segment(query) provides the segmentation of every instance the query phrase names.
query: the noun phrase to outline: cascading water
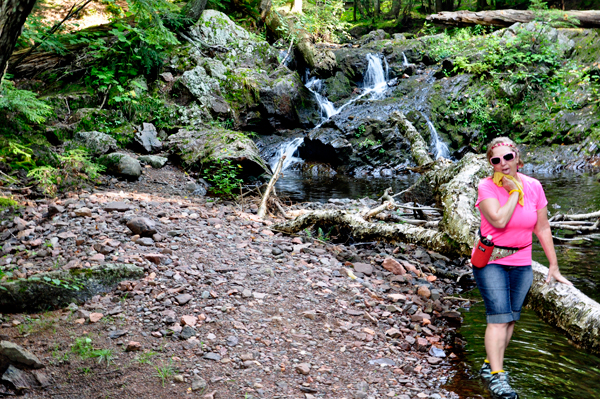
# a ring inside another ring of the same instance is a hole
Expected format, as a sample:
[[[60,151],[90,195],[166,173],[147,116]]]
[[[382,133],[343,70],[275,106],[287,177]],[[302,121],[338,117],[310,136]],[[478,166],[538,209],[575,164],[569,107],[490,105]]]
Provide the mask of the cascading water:
[[[269,165],[273,171],[274,171],[278,163],[282,156],[286,156],[285,160],[283,161],[282,170],[286,169],[294,163],[298,163],[304,161],[300,158],[293,155],[297,152],[299,146],[303,143],[304,139],[301,137],[297,137],[288,142],[282,144],[276,156],[272,158]]]
[[[327,120],[339,112],[335,107],[333,103],[324,96],[320,94],[323,84],[322,80],[313,77],[307,80],[306,86],[314,95],[320,107],[321,114],[322,120]]]
[[[387,83],[388,67],[387,61],[384,59],[383,63],[379,56],[371,54],[367,54],[368,67],[364,77],[363,83],[365,92],[371,93],[371,99],[378,99],[382,97],[388,87]],[[386,68],[384,69],[384,62]]]
[[[404,52],[402,52],[403,62],[402,66],[405,67],[409,66],[409,64],[407,60],[407,58]]]
[[[315,97],[320,108],[322,121],[313,129],[319,128],[325,122],[335,115],[339,114],[343,109],[360,99],[370,94],[373,100],[382,98],[388,88],[389,66],[386,59],[377,55],[371,54],[367,54],[366,58],[368,62],[367,70],[364,76],[362,93],[356,97],[350,100],[338,108],[321,93],[323,89],[323,81],[315,77],[309,78],[307,72],[307,78],[306,87]],[[283,171],[293,164],[302,161],[300,158],[293,156],[305,140],[302,138],[295,138],[288,142],[282,144],[276,156],[271,159],[270,166],[273,171],[282,155],[286,155],[282,168]]]
[[[450,154],[448,146],[442,141],[433,124],[430,120],[425,114],[421,112],[422,115],[426,122],[430,132],[431,140],[431,150],[435,157],[435,159],[444,158],[450,159]]]

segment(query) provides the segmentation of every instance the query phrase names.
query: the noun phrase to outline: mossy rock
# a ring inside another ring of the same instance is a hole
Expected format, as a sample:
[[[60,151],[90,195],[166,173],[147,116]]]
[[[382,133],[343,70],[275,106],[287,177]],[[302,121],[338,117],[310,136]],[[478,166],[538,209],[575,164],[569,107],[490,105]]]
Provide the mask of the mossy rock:
[[[143,277],[145,271],[141,268],[130,264],[106,264],[84,269],[58,270],[40,273],[25,279],[20,279],[0,282],[0,307],[5,312],[31,312],[59,308],[66,306],[71,303],[82,303],[89,300],[92,296],[112,290],[118,282],[127,279],[137,279]]]
[[[175,156],[179,157],[184,165],[198,169],[210,164],[217,160],[228,160],[242,167],[242,176],[258,176],[264,173],[270,173],[269,168],[260,156],[257,146],[251,139],[240,132],[217,127],[199,125],[193,130],[181,129],[175,134],[167,138],[165,145]]]

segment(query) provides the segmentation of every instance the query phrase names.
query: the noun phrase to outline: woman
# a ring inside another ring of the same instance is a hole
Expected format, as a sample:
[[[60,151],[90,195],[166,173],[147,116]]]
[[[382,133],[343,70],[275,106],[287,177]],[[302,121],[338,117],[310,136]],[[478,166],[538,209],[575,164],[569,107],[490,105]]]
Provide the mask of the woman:
[[[547,215],[547,201],[542,187],[539,181],[517,172],[523,165],[518,149],[513,141],[505,137],[495,138],[488,146],[487,158],[494,170],[494,178],[483,179],[479,185],[476,206],[480,209],[481,219],[480,235],[484,237],[491,235],[495,248],[489,263],[483,268],[473,268],[475,279],[485,303],[487,326],[485,336],[485,345],[487,356],[480,373],[495,398],[516,399],[518,394],[508,384],[503,367],[504,352],[510,341],[515,323],[520,317],[520,311],[526,295],[532,284],[533,274],[531,266],[532,256],[532,231],[536,234],[549,261],[549,272],[546,282],[550,282],[552,278],[564,284],[573,285],[560,274]]]

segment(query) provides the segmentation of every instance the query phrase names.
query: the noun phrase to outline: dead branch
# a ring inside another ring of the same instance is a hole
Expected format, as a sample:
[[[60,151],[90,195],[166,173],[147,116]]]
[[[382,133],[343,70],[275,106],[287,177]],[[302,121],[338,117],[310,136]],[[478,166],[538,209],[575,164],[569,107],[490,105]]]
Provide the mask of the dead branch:
[[[283,155],[279,161],[276,167],[272,177],[262,198],[260,206],[256,215],[260,218],[264,218],[266,213],[267,203],[268,198],[272,190],[274,185],[278,178],[282,168],[283,162],[287,156]]]
[[[600,211],[596,211],[596,212],[584,214],[573,214],[575,215],[558,214],[554,216],[550,219],[550,222],[567,221],[578,221],[591,219],[600,217]]]

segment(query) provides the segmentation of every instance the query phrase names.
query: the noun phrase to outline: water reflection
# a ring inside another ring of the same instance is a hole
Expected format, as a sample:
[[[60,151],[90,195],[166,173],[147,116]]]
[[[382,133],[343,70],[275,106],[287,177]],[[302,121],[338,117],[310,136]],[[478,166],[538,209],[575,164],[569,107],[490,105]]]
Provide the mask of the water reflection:
[[[573,346],[561,331],[542,322],[533,311],[524,310],[521,319],[516,325],[514,337],[506,353],[504,368],[508,371],[512,386],[519,394],[519,398],[536,399],[597,399],[600,395],[600,358],[589,354]],[[464,356],[460,361],[462,367],[451,381],[445,387],[459,394],[461,398],[490,398],[489,394],[484,389],[476,372],[485,358],[485,351],[483,339],[485,331],[485,310],[482,302],[478,302],[468,311],[463,312],[464,322],[459,331],[468,344],[465,349]],[[475,289],[471,296],[480,300],[479,293]]]
[[[530,174],[542,183],[549,203],[548,208],[551,214],[562,213],[586,213],[600,210],[600,185],[593,176],[579,173],[565,171],[554,175],[538,174]],[[597,288],[600,284],[600,246],[597,241],[594,245],[586,246],[556,245],[556,251],[561,273],[566,276],[584,293],[596,301],[600,301],[600,293]],[[533,259],[548,267],[548,262],[538,241],[534,238]]]
[[[409,187],[418,177],[418,175],[404,175],[392,178],[359,178],[351,177],[339,174],[332,176],[312,176],[296,171],[291,171],[287,170],[284,174],[277,182],[275,187],[279,196],[289,199],[294,202],[326,202],[330,199],[337,199],[346,198],[355,199],[367,197],[379,197],[387,187],[392,187],[394,193],[399,192]]]

